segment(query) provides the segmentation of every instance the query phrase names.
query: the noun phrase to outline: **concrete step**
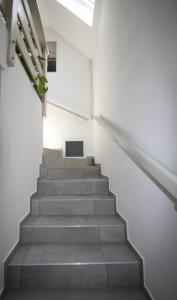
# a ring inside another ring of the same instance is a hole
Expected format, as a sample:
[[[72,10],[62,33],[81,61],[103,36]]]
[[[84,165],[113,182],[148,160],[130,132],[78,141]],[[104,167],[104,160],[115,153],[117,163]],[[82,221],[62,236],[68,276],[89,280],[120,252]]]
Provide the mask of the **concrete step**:
[[[70,216],[77,215],[115,215],[116,210],[115,209],[115,197],[111,195],[64,195],[52,196],[54,195],[44,196],[39,195],[32,199],[31,200],[31,214],[34,216],[59,216],[72,215]]]
[[[55,155],[51,156],[44,156],[43,154],[42,164],[43,166],[50,167],[54,167],[63,168],[67,167],[74,168],[80,168],[88,166],[92,166],[93,164],[93,157],[77,158],[73,158],[58,156],[57,158]]]
[[[140,285],[140,264],[136,258],[125,244],[109,244],[69,245],[33,244],[35,245],[22,246],[18,249],[7,267],[7,286],[9,290],[28,289],[35,289],[39,290],[46,289],[75,288],[94,288],[111,287],[134,286],[136,287]]]
[[[147,299],[144,294],[142,290],[139,288],[125,287],[127,288],[112,288],[90,289],[64,289],[51,291],[47,290],[41,291],[9,291],[5,297],[4,300],[60,300],[115,300],[145,300]]]
[[[123,223],[119,217],[115,216],[84,216],[46,217],[37,217],[29,216],[21,225],[21,229],[20,240],[22,244],[43,243],[65,243],[69,244],[76,243],[86,243],[84,244],[93,243],[99,243],[106,242],[110,243],[117,242],[125,242],[125,228]]]
[[[38,192],[39,194],[48,195],[71,195],[87,194],[85,195],[92,194],[108,194],[109,190],[108,179],[104,178],[91,178],[86,179],[80,179],[60,180],[42,180],[38,181]]]
[[[43,156],[44,160],[46,158],[52,159],[53,158],[58,158],[56,159],[63,157],[63,153],[62,149],[55,149],[43,148]]]
[[[41,179],[58,180],[71,179],[90,178],[96,178],[101,176],[100,166],[98,165],[94,166],[88,166],[80,168],[65,168],[54,168],[41,166],[40,171],[40,177]]]

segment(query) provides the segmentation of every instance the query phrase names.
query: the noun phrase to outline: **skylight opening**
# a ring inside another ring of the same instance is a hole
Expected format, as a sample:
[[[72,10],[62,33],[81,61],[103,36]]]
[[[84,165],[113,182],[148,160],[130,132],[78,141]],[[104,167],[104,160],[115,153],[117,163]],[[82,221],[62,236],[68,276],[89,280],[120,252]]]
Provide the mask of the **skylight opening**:
[[[93,21],[93,17],[95,4],[95,0],[55,0],[58,2],[63,5],[63,6],[69,10],[83,21],[88,25],[92,27]]]

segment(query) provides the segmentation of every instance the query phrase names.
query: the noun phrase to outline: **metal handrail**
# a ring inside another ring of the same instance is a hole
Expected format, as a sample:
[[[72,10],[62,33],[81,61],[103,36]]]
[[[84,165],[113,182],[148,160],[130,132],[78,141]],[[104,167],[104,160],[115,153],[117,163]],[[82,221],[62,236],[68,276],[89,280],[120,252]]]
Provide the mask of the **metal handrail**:
[[[62,105],[58,104],[55,103],[49,100],[48,99],[47,103],[60,109],[70,114],[74,115],[74,116],[84,120],[87,121],[89,121],[89,118],[72,110],[73,109],[70,109]]]
[[[115,126],[108,120],[102,116],[95,116],[95,119],[99,125],[103,127],[106,131],[120,147],[150,178],[165,192],[174,203],[177,210],[177,174],[171,170],[166,166],[153,157],[141,148],[132,142],[130,140],[120,129]]]

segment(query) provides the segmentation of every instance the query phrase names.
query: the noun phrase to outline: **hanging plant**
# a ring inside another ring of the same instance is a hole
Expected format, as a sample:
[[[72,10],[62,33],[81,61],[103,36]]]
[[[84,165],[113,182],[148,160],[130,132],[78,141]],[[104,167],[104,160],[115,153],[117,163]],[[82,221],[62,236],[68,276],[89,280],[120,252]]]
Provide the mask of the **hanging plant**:
[[[39,95],[44,95],[48,90],[48,89],[47,85],[48,81],[45,76],[42,76],[38,75],[35,81],[34,86],[36,90]]]

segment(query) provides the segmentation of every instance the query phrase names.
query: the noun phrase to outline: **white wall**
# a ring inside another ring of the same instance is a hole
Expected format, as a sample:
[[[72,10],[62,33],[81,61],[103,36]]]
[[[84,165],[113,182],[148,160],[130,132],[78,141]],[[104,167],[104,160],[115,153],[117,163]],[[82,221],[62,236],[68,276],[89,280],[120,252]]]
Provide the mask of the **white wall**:
[[[30,205],[30,195],[36,192],[37,182],[37,178],[39,174],[39,164],[41,163],[42,145],[42,110],[41,103],[28,78],[18,58],[16,58],[16,63],[14,68],[7,68],[6,71],[1,71],[0,96],[0,294],[4,286],[3,277],[3,262],[17,242],[19,237],[19,222],[29,213]]]
[[[104,0],[101,15],[99,33],[97,40],[96,54],[94,62],[95,94],[95,108],[96,114],[101,114],[127,133],[134,142],[177,173],[177,120],[176,116],[177,106],[177,37],[176,33],[177,23],[176,13],[177,9],[177,2],[173,0],[159,0],[155,1],[137,0],[114,0],[110,1]],[[120,213],[128,222],[128,231],[129,239],[144,259],[145,275],[145,283],[155,300],[176,300],[177,290],[176,280],[177,276],[177,214],[171,201],[113,142],[99,126],[95,123],[95,152],[97,162],[102,164],[102,172],[110,177],[110,188],[117,196],[117,208]]]
[[[47,41],[57,41],[57,72],[48,73],[49,88],[48,95],[48,101],[57,104],[62,105],[76,112],[85,116],[89,116],[90,112],[91,94],[90,69],[89,63],[89,59],[81,53],[75,48],[51,29],[46,27],[45,32]]]
[[[41,15],[44,26],[53,28],[56,32],[78,49],[89,58],[93,57],[94,39],[94,28],[89,26],[65,7],[55,0],[38,0]]]
[[[63,149],[65,152],[65,141],[70,140],[68,141],[75,140],[84,140],[84,156],[93,156],[93,120],[85,120],[73,115],[58,108],[52,105],[48,104],[47,107],[47,116],[44,120],[44,147],[48,148],[57,149]]]

